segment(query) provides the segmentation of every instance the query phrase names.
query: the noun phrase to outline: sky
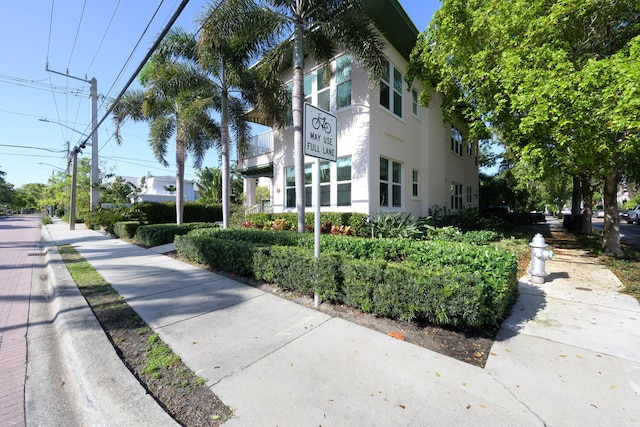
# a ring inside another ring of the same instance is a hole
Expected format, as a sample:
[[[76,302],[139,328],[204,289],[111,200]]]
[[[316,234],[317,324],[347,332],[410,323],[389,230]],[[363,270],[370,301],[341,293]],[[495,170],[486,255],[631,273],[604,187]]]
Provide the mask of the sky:
[[[90,131],[90,85],[86,80],[97,79],[99,121],[104,117],[108,100],[116,97],[123,89],[181,2],[177,0],[142,1],[138,0],[0,0],[0,128],[0,171],[5,172],[5,180],[17,188],[28,183],[46,183],[53,173],[67,169],[67,141],[73,149]],[[175,175],[175,148],[170,146],[167,157],[170,166],[166,168],[156,161],[147,142],[148,126],[127,121],[122,129],[123,143],[119,146],[113,137],[114,127],[109,116],[98,129],[98,151],[101,171],[121,176],[143,177],[148,172],[155,176]],[[399,0],[419,31],[423,31],[440,4],[438,0]],[[197,21],[208,2],[204,0],[190,0],[175,25],[194,32],[197,28]],[[205,158],[203,166],[219,166],[219,154],[212,149]],[[189,158],[185,172],[185,179],[198,179]],[[87,147],[79,157],[90,157],[92,147]],[[130,88],[138,88],[137,78]]]

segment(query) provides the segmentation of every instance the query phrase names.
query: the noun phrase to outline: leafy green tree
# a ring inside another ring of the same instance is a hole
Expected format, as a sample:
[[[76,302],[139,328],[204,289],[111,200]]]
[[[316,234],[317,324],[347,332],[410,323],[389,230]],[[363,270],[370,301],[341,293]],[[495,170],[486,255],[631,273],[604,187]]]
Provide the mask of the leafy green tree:
[[[199,201],[203,203],[221,203],[223,199],[222,169],[218,168],[205,167],[196,172],[198,179],[196,182],[197,190],[200,196]],[[236,170],[234,166],[230,171],[230,192],[229,199],[231,203],[242,203],[243,199],[243,180],[241,175]]]
[[[414,50],[408,77],[423,80],[426,88],[420,99],[427,102],[433,89],[445,93],[443,107],[446,113],[461,112],[471,123],[473,133],[488,123],[520,161],[535,166],[528,179],[537,179],[553,167],[562,170],[582,183],[585,210],[583,231],[590,231],[590,198],[593,193],[593,182],[604,182],[605,226],[603,244],[606,254],[621,255],[615,197],[618,180],[640,162],[638,146],[639,122],[638,56],[640,4],[634,0],[610,2],[589,0],[516,0],[507,2],[455,0],[445,0]]]
[[[385,69],[384,45],[371,19],[366,13],[366,2],[362,0],[309,1],[305,0],[231,0],[217,3],[224,18],[218,28],[225,34],[235,33],[258,41],[264,54],[258,67],[261,83],[271,83],[282,78],[284,72],[293,68],[292,100],[292,111],[294,138],[296,205],[298,217],[298,232],[303,233],[305,229],[304,216],[305,208],[303,130],[304,87],[303,82],[306,57],[320,64],[329,62],[339,48],[349,51],[369,73],[371,82],[377,82]],[[282,103],[269,104],[267,96],[260,97],[268,106],[281,105]]]
[[[5,181],[6,172],[0,170],[0,203],[5,204],[9,206],[13,205],[15,198],[15,194],[14,190],[13,185]]]
[[[122,176],[116,176],[109,182],[102,184],[100,192],[101,196],[101,200],[103,203],[122,204],[130,203],[140,193],[140,189],[130,182],[125,180]]]
[[[149,143],[157,160],[163,165],[168,166],[166,158],[169,141],[175,134],[176,150],[176,221],[179,225],[183,222],[184,190],[184,167],[187,153],[192,155],[195,168],[199,168],[206,152],[220,137],[220,128],[209,114],[216,101],[217,89],[209,79],[208,75],[198,66],[195,37],[181,29],[172,29],[163,40],[157,50],[142,70],[139,79],[145,90],[131,90],[124,95],[113,110],[113,119],[116,126],[116,140],[121,143],[120,128],[126,119],[148,122],[150,127]]]

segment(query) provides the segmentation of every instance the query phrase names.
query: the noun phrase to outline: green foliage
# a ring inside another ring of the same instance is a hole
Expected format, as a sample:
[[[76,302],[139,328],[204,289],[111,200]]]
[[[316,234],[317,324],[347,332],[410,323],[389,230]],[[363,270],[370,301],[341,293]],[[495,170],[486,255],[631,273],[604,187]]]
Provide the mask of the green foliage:
[[[274,283],[284,289],[297,291],[309,296],[315,292],[323,299],[338,299],[339,291],[340,264],[338,254],[324,254],[319,258],[315,258],[312,252],[299,248],[273,246],[261,248],[255,252],[253,260],[253,272],[256,279]]]
[[[147,224],[167,224],[176,222],[176,211],[175,202],[145,202],[134,205],[134,206],[146,220]],[[221,205],[207,205],[195,202],[184,203],[184,223],[199,222],[216,222],[222,220],[222,210]]]
[[[114,235],[120,238],[125,238],[132,239],[135,235],[140,224],[138,221],[119,221],[114,224]]]
[[[176,250],[180,256],[193,261],[226,271],[239,274],[248,275],[253,272],[252,259],[257,245],[248,242],[219,239],[208,237],[200,237],[176,235],[175,240]]]
[[[289,232],[262,231],[253,229],[200,229],[176,238],[176,247],[181,256],[225,270],[243,274],[253,274],[257,279],[267,281],[283,288],[309,294],[315,291],[323,298],[330,299],[356,307],[364,311],[404,320],[425,320],[437,324],[476,328],[494,328],[506,316],[517,295],[517,257],[512,253],[485,245],[498,236],[493,232],[468,233],[468,242],[454,242],[438,240],[426,241],[407,239],[377,239],[349,237],[337,235],[323,235],[321,242],[323,252],[319,260],[313,256],[314,235]]]
[[[412,214],[408,214],[404,218],[402,212],[400,212],[393,214],[391,213],[379,212],[376,216],[370,218],[370,225],[372,229],[373,237],[382,238],[394,238],[398,237],[413,238],[420,236],[420,231],[414,222],[414,218]]]
[[[51,218],[47,215],[41,218],[41,223],[44,225],[52,224],[53,222]]]
[[[138,227],[134,239],[144,245],[152,247],[170,243],[174,241],[175,236],[187,234],[190,231],[199,228],[207,228],[216,227],[216,225],[211,223],[190,223],[186,224],[161,224],[145,225]]]

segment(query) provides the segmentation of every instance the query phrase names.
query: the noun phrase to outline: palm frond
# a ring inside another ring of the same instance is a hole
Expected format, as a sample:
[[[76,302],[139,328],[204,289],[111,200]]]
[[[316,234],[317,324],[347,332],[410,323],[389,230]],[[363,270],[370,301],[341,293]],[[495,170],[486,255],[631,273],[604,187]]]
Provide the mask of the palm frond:
[[[169,166],[166,157],[169,140],[174,133],[176,128],[176,124],[173,117],[165,117],[163,116],[153,119],[150,123],[149,143],[156,159],[165,167]]]

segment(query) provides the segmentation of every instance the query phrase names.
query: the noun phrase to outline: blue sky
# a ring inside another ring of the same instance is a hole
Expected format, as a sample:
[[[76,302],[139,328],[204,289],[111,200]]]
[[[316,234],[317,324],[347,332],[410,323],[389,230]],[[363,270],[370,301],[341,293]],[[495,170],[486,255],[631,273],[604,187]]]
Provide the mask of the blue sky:
[[[105,98],[114,98],[122,89],[178,6],[181,1],[63,0],[8,0],[0,2],[0,78],[0,170],[6,173],[5,179],[16,186],[35,182],[46,183],[52,172],[66,168],[66,140],[73,147],[90,129],[89,83],[46,71],[47,63],[50,70],[88,80],[95,76],[98,84],[99,102],[99,120],[105,115]],[[127,123],[123,130],[124,143],[119,146],[114,142],[112,121],[108,117],[98,131],[100,164],[102,168],[119,175],[141,177],[148,171],[155,175],[175,175],[174,151],[172,146],[167,157],[171,167],[165,168],[154,159],[147,142],[147,125]],[[420,32],[424,30],[440,3],[436,0],[399,0]],[[190,0],[176,25],[195,31],[195,22],[206,4],[207,0]],[[213,149],[205,159],[204,166],[217,166],[218,154]],[[188,179],[196,179],[190,160],[184,175]],[[89,157],[91,148],[87,147],[81,155]],[[44,118],[53,124],[38,120]]]

